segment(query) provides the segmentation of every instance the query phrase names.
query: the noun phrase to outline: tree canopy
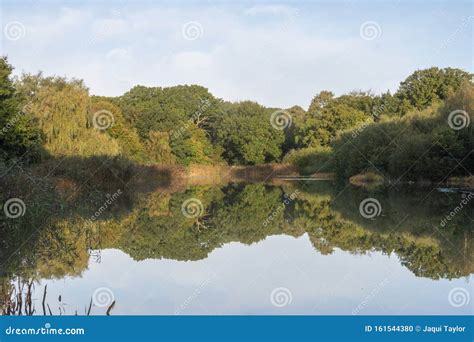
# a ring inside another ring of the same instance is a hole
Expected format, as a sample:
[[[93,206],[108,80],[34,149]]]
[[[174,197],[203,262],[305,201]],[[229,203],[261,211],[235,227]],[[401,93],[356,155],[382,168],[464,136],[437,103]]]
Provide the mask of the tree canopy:
[[[170,87],[156,87],[136,86],[119,97],[90,96],[87,88],[82,80],[26,74],[13,80],[11,76],[12,68],[4,57],[0,61],[0,157],[5,162],[29,152],[26,161],[58,156],[121,156],[141,164],[258,164],[283,161],[294,164],[304,173],[334,171],[344,178],[369,170],[376,171],[389,178],[412,180],[421,179],[437,180],[444,175],[470,175],[466,170],[472,170],[472,157],[466,154],[473,150],[472,133],[472,82],[470,73],[454,68],[432,68],[415,71],[404,80],[393,95],[389,92],[376,95],[369,91],[355,91],[337,96],[330,91],[324,90],[315,95],[307,111],[297,105],[287,109],[265,107],[253,101],[227,102],[212,95],[207,88],[197,85],[182,85]],[[456,111],[465,117],[456,116],[456,120],[469,120],[464,129],[454,129],[448,125],[451,113]],[[283,128],[272,122],[275,114],[282,114],[287,119]]]
[[[254,102],[246,101],[233,104],[227,104],[224,108],[221,114],[212,125],[213,136],[215,141],[223,150],[223,156],[229,163],[236,164],[257,164],[279,160],[282,152],[280,147],[284,142],[284,136],[283,132],[271,126],[270,118],[273,111],[262,106]]]
[[[8,63],[7,59],[4,57],[0,59],[0,161],[23,156],[28,152],[31,153],[23,160],[34,160],[38,158],[42,140],[41,137],[41,131],[36,127],[32,117],[29,113],[29,103],[22,102],[11,79],[12,68]]]

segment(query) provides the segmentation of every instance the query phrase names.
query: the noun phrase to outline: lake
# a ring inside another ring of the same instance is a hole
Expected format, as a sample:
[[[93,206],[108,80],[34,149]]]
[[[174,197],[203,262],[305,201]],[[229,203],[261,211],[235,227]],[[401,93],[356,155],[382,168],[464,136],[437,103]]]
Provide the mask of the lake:
[[[170,315],[257,314],[354,315],[472,314],[473,234],[474,202],[472,193],[440,191],[433,187],[391,186],[369,190],[329,181],[298,180],[263,183],[232,183],[217,185],[191,185],[179,188],[137,189],[126,184],[102,189],[93,186],[83,191],[65,182],[53,196],[44,188],[25,197],[26,211],[22,217],[2,219],[1,251],[3,313],[16,314],[142,315],[149,314]]]

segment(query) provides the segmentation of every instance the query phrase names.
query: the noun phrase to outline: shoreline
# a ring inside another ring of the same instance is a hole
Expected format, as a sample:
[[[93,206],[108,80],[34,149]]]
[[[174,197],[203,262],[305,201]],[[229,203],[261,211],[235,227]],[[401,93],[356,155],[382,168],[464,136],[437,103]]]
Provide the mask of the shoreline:
[[[174,187],[181,188],[194,185],[221,185],[236,182],[262,182],[277,185],[293,181],[337,181],[338,179],[335,173],[330,172],[307,174],[301,173],[295,165],[280,163],[272,163],[256,165],[227,165],[223,164],[213,165],[194,164],[187,166],[158,164],[144,165],[133,162],[126,161],[117,163],[114,168],[129,173],[140,173],[141,177],[135,178],[133,184],[146,188],[153,185],[144,180],[154,179],[159,182],[157,188]],[[385,178],[379,174],[373,173],[365,173],[356,175],[340,181],[348,182],[353,186],[370,189],[376,188],[386,185],[404,185],[421,187],[437,185],[438,187],[447,191],[460,191],[465,190],[471,192],[474,188],[474,176],[466,177],[452,177],[440,183],[424,179],[416,181],[401,181]],[[57,166],[54,160],[49,160],[33,165],[29,170],[32,176],[36,176],[44,179],[49,178],[60,183],[73,183],[81,180],[81,171],[93,168],[97,165],[101,165],[99,157],[96,162],[92,159],[78,160],[68,163],[60,162]],[[107,179],[106,175],[102,175],[102,182]]]
[[[372,188],[388,184],[389,185],[412,185],[421,187],[426,186],[431,186],[437,183],[440,189],[454,189],[462,191],[463,190],[474,190],[474,176],[456,177],[451,177],[443,182],[439,182],[423,179],[416,181],[402,181],[384,178],[383,176],[373,173],[368,173],[364,174],[359,174],[349,178],[349,183],[355,186],[359,187]]]

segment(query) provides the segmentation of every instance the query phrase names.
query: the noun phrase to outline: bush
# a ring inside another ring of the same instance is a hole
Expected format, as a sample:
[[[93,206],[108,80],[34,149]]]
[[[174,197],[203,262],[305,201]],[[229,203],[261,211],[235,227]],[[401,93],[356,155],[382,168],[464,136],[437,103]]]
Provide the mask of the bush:
[[[332,159],[333,157],[332,148],[328,147],[313,147],[311,148],[306,148],[298,150],[292,150],[284,157],[283,162],[291,164],[296,166],[301,174],[310,174],[318,172],[333,172],[334,168]]]
[[[472,153],[474,146],[474,132],[473,125],[466,124],[473,121],[474,103],[474,86],[470,83],[466,83],[441,106],[433,105],[429,108],[422,111],[414,111],[401,118],[386,119],[376,123],[371,124],[357,134],[346,132],[340,135],[333,145],[334,153],[335,169],[338,175],[345,178],[370,170],[374,170],[389,178],[400,181],[417,181],[422,180],[443,181],[449,176],[470,176],[469,170],[474,170],[474,157]],[[461,114],[466,123],[463,128],[453,129],[453,114],[460,111],[468,114]]]

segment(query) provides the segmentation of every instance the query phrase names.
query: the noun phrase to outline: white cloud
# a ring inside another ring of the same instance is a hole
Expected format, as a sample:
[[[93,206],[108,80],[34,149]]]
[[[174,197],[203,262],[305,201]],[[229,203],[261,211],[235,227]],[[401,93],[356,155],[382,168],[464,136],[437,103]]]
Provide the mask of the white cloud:
[[[126,61],[130,61],[131,58],[127,50],[118,48],[119,49],[113,49],[109,51],[106,55],[106,58],[109,60],[115,60]]]
[[[299,12],[297,8],[284,5],[258,5],[249,8],[245,10],[245,13],[249,15],[271,14],[272,15],[281,15],[281,14],[290,16],[291,15],[295,15]]]
[[[349,19],[338,12],[338,16],[329,17],[327,13],[284,5],[260,5],[249,8],[210,5],[195,7],[118,7],[112,11],[94,6],[48,10],[43,9],[37,13],[21,10],[5,12],[3,20],[20,20],[27,29],[25,37],[17,41],[2,41],[2,49],[19,72],[23,70],[31,72],[42,70],[47,74],[55,74],[84,79],[93,94],[104,95],[119,95],[134,85],[165,86],[180,84],[200,84],[209,88],[214,94],[227,100],[252,99],[269,106],[287,107],[297,104],[306,107],[317,92],[324,89],[332,90],[339,94],[356,89],[371,89],[377,92],[395,88],[399,82],[416,68],[427,67],[420,61],[430,43],[424,39],[425,48],[400,40],[411,33],[409,23],[402,27],[387,20],[380,21],[384,34],[379,40],[365,41],[359,37],[359,24],[372,16],[363,11],[358,14],[352,12]],[[199,22],[205,33],[196,40],[186,40],[182,33],[183,24],[192,21]],[[420,26],[421,17],[410,24]],[[460,24],[453,22],[454,28]],[[452,33],[448,29],[446,36]]]

